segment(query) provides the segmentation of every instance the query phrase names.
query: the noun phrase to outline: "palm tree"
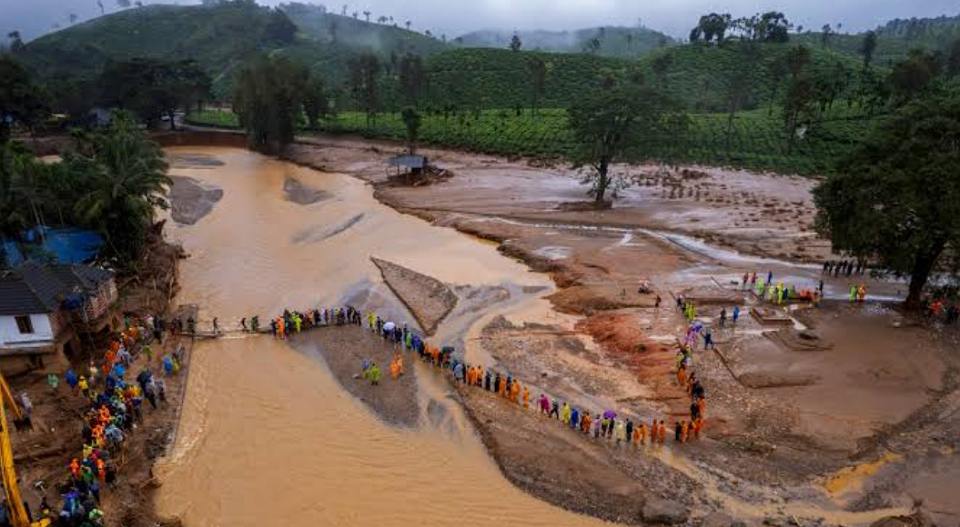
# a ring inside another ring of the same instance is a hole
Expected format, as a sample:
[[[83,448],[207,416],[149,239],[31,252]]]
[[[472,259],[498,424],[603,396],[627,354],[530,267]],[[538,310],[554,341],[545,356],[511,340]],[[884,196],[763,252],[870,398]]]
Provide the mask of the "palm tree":
[[[0,146],[0,233],[11,235],[16,235],[29,225],[28,215],[23,206],[24,200],[20,193],[22,186],[19,181],[20,170],[24,162],[22,158],[28,154],[21,148],[9,142]]]
[[[371,11],[368,10],[364,10],[363,13],[365,17],[365,21],[368,22],[370,21]]]
[[[149,139],[137,126],[136,122],[129,114],[119,113],[114,116],[111,126],[105,131],[89,135],[83,139],[85,155],[71,158],[67,161],[77,170],[85,171],[89,176],[87,191],[76,201],[75,210],[80,220],[99,229],[104,236],[110,248],[121,264],[130,264],[136,260],[144,244],[147,229],[154,221],[156,208],[167,208],[166,192],[172,181],[166,174],[167,166],[160,147]]]
[[[412,22],[408,20],[405,23],[406,29],[409,30],[412,24]]]

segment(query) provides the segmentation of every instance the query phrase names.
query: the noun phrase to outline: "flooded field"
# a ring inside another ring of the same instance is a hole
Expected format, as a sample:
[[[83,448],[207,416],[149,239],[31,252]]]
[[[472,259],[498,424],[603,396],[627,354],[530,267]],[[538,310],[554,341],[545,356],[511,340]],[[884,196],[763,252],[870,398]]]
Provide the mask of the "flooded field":
[[[156,503],[162,513],[182,518],[188,526],[325,524],[350,525],[501,525],[508,520],[525,525],[572,525],[600,523],[552,506],[527,495],[504,479],[455,405],[447,404],[442,428],[424,421],[417,430],[398,429],[387,425],[339,387],[323,363],[270,338],[228,338],[196,346],[183,416],[173,453],[157,467],[163,483]],[[172,173],[224,190],[220,201],[193,225],[176,226],[170,231],[192,257],[182,263],[182,303],[199,303],[206,319],[216,316],[229,331],[240,317],[346,301],[399,315],[403,309],[385,286],[369,256],[385,258],[453,284],[504,287],[515,292],[527,286],[552,290],[552,282],[470,237],[393,211],[375,201],[363,182],[341,175],[320,173],[236,149],[180,148],[167,151],[174,160]],[[446,386],[427,374],[420,376],[422,398],[446,398]],[[516,302],[516,309],[535,309],[542,301],[534,295]],[[291,199],[290,188],[300,193],[307,187],[318,200]],[[223,164],[197,163],[198,156],[220,160]],[[463,323],[464,318],[452,318],[451,327]]]

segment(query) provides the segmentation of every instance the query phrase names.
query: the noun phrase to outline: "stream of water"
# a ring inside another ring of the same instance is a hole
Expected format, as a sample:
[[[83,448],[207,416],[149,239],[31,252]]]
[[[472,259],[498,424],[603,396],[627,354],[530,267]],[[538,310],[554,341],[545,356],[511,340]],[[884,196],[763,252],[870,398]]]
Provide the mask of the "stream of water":
[[[181,517],[187,526],[391,525],[587,525],[601,522],[567,512],[525,494],[504,479],[455,404],[444,405],[451,414],[442,428],[425,423],[413,431],[388,426],[341,389],[324,364],[265,336],[201,342],[195,347],[179,433],[171,454],[156,467],[163,483],[156,501],[161,513]],[[404,312],[368,258],[375,255],[450,283],[504,287],[514,292],[525,285],[552,291],[550,280],[499,254],[494,246],[397,212],[378,203],[365,183],[347,176],[304,169],[238,149],[210,148],[173,148],[166,152],[174,160],[172,174],[192,178],[225,191],[211,213],[193,225],[172,227],[171,234],[191,256],[181,264],[181,303],[198,303],[202,320],[217,316],[228,330],[240,317],[278,312],[286,307],[304,308],[348,301],[401,317]],[[300,205],[285,198],[284,184],[291,179],[319,192],[320,201]],[[420,375],[423,397],[441,399],[447,391],[427,375]],[[534,295],[513,305],[526,310],[543,301]],[[219,160],[222,164],[194,162],[203,158]]]

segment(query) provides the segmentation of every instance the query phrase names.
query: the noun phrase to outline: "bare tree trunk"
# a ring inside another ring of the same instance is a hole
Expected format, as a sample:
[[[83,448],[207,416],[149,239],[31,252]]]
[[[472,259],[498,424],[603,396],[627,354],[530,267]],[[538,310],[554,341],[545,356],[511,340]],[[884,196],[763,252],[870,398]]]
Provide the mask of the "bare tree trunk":
[[[608,174],[609,168],[609,161],[605,159],[602,159],[597,169],[598,171],[598,178],[596,188],[595,202],[602,203],[604,200],[605,194],[610,183]]]

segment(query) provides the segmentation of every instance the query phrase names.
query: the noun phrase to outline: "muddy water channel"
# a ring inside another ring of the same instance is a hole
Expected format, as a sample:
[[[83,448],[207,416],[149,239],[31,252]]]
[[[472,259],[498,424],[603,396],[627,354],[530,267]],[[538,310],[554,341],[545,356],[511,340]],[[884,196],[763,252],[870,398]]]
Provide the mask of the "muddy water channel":
[[[173,450],[156,470],[163,483],[156,502],[161,513],[182,518],[188,526],[227,525],[501,525],[508,520],[523,525],[571,525],[600,523],[562,510],[522,493],[503,478],[457,407],[447,399],[447,388],[427,370],[417,377],[421,408],[442,405],[442,419],[422,418],[415,428],[389,426],[342,389],[322,360],[267,337],[245,337],[236,332],[220,340],[201,342],[195,347],[181,423]],[[286,307],[305,309],[313,306],[350,304],[412,321],[369,258],[383,258],[453,285],[509,290],[511,300],[453,315],[439,327],[440,336],[454,338],[493,309],[529,313],[546,305],[540,297],[553,289],[548,279],[497,253],[493,246],[397,212],[374,201],[371,188],[355,178],[305,169],[238,149],[176,148],[168,150],[173,174],[188,200],[174,215],[192,220],[173,225],[168,232],[191,256],[181,264],[181,303],[199,304],[202,327],[216,315],[222,328],[233,329],[242,316],[275,314]]]

